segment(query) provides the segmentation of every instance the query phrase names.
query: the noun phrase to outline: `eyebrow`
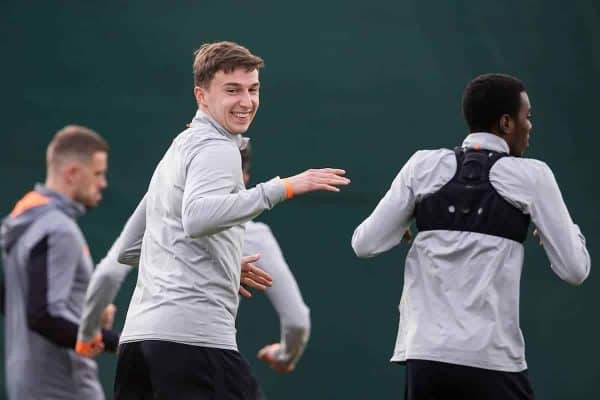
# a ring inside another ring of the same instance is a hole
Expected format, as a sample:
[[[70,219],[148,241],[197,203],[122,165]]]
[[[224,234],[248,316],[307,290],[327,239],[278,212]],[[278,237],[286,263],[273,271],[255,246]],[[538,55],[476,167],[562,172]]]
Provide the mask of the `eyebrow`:
[[[226,82],[222,85],[224,86],[239,87],[243,87],[243,85],[239,83],[235,82]],[[258,82],[251,84],[250,87],[258,87],[260,86],[260,82]]]

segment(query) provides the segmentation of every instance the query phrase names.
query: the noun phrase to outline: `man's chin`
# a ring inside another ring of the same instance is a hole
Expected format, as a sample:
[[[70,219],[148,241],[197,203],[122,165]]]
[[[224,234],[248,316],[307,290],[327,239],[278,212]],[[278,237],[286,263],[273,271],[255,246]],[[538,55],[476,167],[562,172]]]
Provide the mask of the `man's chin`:
[[[86,200],[80,200],[79,202],[83,204],[85,208],[89,210],[90,209],[96,208],[100,203],[102,199],[100,198],[96,200],[90,200],[84,199]]]
[[[247,132],[249,128],[249,124],[246,126],[237,126],[233,129],[230,132],[234,135],[239,135],[243,134]]]

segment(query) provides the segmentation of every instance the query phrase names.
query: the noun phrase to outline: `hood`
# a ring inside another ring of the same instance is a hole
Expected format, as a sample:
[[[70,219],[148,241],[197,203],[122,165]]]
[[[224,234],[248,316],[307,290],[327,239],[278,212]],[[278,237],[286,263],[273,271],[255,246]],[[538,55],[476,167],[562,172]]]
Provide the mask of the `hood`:
[[[65,214],[69,217],[75,219],[85,213],[85,207],[81,204],[76,202],[57,192],[51,190],[40,184],[37,184],[33,191],[29,192],[18,201],[10,214],[4,218],[0,227],[0,246],[7,254],[12,247],[31,225],[36,220],[50,209],[57,209]]]

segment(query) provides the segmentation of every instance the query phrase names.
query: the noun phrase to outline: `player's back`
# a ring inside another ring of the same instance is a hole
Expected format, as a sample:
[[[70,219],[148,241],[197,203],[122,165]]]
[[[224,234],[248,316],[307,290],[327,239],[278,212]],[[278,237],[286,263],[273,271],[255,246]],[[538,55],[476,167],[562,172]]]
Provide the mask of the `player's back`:
[[[456,186],[459,153],[448,149],[417,151],[400,171],[388,192],[370,217],[356,229],[352,244],[358,256],[369,257],[385,251],[399,243],[410,220],[416,215],[417,224],[425,228],[416,235],[406,258],[398,337],[392,360],[423,359],[504,371],[520,371],[526,368],[523,337],[519,324],[519,285],[524,255],[524,242],[529,216],[547,240],[544,247],[555,273],[568,282],[579,283],[587,276],[589,261],[580,230],[571,220],[551,171],[545,163],[536,160],[504,155],[488,165],[483,182],[487,187],[480,198],[494,200],[475,207],[461,207],[474,188],[468,183]],[[502,138],[486,133],[477,133],[467,136],[462,147],[491,159],[501,153],[508,154],[508,146]],[[511,215],[516,221],[496,220],[499,215]],[[425,215],[418,215],[423,204],[429,207]],[[503,227],[518,227],[519,231],[503,231]],[[467,158],[460,169],[470,168]],[[432,215],[444,217],[427,222]],[[477,223],[461,223],[462,218]],[[484,204],[493,204],[495,208],[488,209]],[[438,221],[447,219],[447,226]]]

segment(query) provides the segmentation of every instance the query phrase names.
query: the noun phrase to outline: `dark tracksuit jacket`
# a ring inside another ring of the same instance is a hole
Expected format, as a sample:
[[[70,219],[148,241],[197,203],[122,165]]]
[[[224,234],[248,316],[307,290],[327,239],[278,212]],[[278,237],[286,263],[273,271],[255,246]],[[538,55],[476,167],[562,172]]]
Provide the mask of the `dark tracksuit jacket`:
[[[75,220],[85,212],[84,206],[38,184],[33,191],[24,196],[16,205],[13,211],[2,222],[0,238],[4,270],[5,288],[5,321],[6,379],[9,399],[104,399],[104,394],[98,380],[96,363],[92,360],[78,355],[74,349],[86,291],[93,268],[93,262],[83,235]],[[105,348],[114,350],[118,339],[114,332],[104,332]]]

